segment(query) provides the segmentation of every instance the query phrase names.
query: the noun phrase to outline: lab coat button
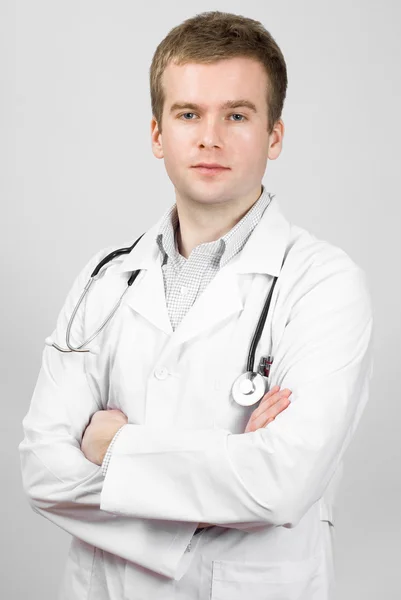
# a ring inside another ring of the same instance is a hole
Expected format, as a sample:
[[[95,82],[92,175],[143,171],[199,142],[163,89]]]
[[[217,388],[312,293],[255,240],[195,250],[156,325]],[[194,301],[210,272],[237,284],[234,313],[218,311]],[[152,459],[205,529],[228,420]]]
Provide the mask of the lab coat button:
[[[157,379],[162,380],[166,379],[168,376],[168,370],[164,367],[159,368],[155,369],[154,374]]]

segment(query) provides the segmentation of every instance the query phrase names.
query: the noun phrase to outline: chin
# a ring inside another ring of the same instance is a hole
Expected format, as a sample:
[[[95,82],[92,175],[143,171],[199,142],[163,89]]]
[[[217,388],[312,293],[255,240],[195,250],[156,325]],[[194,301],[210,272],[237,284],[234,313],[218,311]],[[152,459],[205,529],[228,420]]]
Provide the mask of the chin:
[[[228,200],[233,197],[227,194],[212,192],[202,192],[198,190],[197,191],[191,192],[185,195],[185,197],[190,199],[195,202],[206,205],[210,205],[224,202]]]
[[[180,197],[184,199],[188,199],[201,204],[212,204],[224,202],[233,198],[235,194],[235,192],[230,185],[230,189],[227,185],[218,185],[218,182],[209,182],[205,184],[198,182],[195,185],[186,186],[180,190],[177,190]]]

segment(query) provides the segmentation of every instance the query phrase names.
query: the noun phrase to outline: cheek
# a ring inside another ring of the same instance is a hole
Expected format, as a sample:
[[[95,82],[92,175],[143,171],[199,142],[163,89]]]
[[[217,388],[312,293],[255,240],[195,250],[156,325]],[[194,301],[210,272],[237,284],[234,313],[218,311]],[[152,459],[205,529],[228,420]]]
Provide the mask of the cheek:
[[[178,144],[172,147],[168,146],[164,151],[164,162],[167,173],[170,175],[178,172],[180,165],[184,161],[181,155],[181,151]]]
[[[183,135],[178,131],[172,136],[167,134],[163,139],[163,150],[166,164],[173,166],[178,163],[187,161],[189,156],[189,149],[191,145],[188,139],[188,135]]]
[[[233,131],[233,137],[235,137],[242,145],[248,149],[253,153],[260,152],[266,140],[267,144],[267,136],[257,128],[249,128],[245,127],[242,129],[238,128],[237,130]]]
[[[169,139],[167,143],[164,141],[163,145],[164,159],[164,165],[168,176],[175,186],[177,184],[182,180],[185,170],[185,168],[188,164],[191,154],[189,150],[188,145],[184,145],[179,139],[175,138],[174,140]]]
[[[267,152],[268,142],[267,137],[253,131],[244,129],[243,131],[234,131],[230,140],[230,154],[240,163],[246,165],[263,162],[267,157]]]

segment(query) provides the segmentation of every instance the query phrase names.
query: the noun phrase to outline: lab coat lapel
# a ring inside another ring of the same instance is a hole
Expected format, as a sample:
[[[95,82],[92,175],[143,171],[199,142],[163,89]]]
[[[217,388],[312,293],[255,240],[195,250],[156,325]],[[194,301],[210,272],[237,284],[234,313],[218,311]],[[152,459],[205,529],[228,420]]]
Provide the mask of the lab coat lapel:
[[[290,225],[280,211],[274,197],[242,251],[231,260],[228,264],[221,268],[187,313],[173,333],[166,304],[160,253],[156,241],[161,219],[148,230],[138,244],[125,259],[120,267],[120,271],[132,271],[138,268],[142,271],[126,296],[126,301],[133,309],[166,334],[171,334],[171,342],[173,346],[181,344],[211,328],[243,309],[241,290],[241,274],[263,273],[275,276],[279,275],[288,240]]]
[[[171,340],[172,345],[180,344],[209,329],[243,309],[244,304],[242,298],[241,286],[245,275],[260,273],[275,276],[279,275],[288,242],[290,230],[290,225],[279,209],[277,202],[274,197],[241,252],[232,258],[227,265],[221,268],[187,313],[177,328]]]
[[[196,300],[177,327],[171,340],[171,346],[175,346],[181,344],[211,328],[225,319],[242,310],[243,306],[238,279],[238,275],[233,268],[233,265],[228,265],[218,272],[202,293]]]
[[[160,262],[155,262],[149,269],[143,270],[126,295],[126,302],[132,309],[149,321],[153,325],[167,334],[173,333],[166,305],[163,275]]]
[[[163,276],[161,265],[161,256],[156,242],[156,238],[163,216],[144,235],[135,247],[123,261],[119,268],[120,272],[128,273],[140,269],[140,273],[125,296],[125,303],[159,329],[167,334],[172,334],[172,329],[166,305]]]

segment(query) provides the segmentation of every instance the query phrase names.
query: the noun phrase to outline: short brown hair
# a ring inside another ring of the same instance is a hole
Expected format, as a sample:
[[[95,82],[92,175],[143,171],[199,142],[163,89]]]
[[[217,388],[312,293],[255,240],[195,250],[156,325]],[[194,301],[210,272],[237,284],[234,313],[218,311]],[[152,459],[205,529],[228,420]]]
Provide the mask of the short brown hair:
[[[180,66],[189,62],[210,63],[233,57],[244,56],[256,59],[264,66],[268,77],[269,85],[267,90],[268,122],[269,133],[272,132],[274,124],[280,119],[287,90],[287,72],[285,60],[279,47],[271,35],[260,22],[240,15],[216,11],[201,13],[186,20],[172,29],[156,48],[150,68],[150,86],[152,113],[158,124],[160,129],[165,98],[162,82],[163,71],[171,61]]]

